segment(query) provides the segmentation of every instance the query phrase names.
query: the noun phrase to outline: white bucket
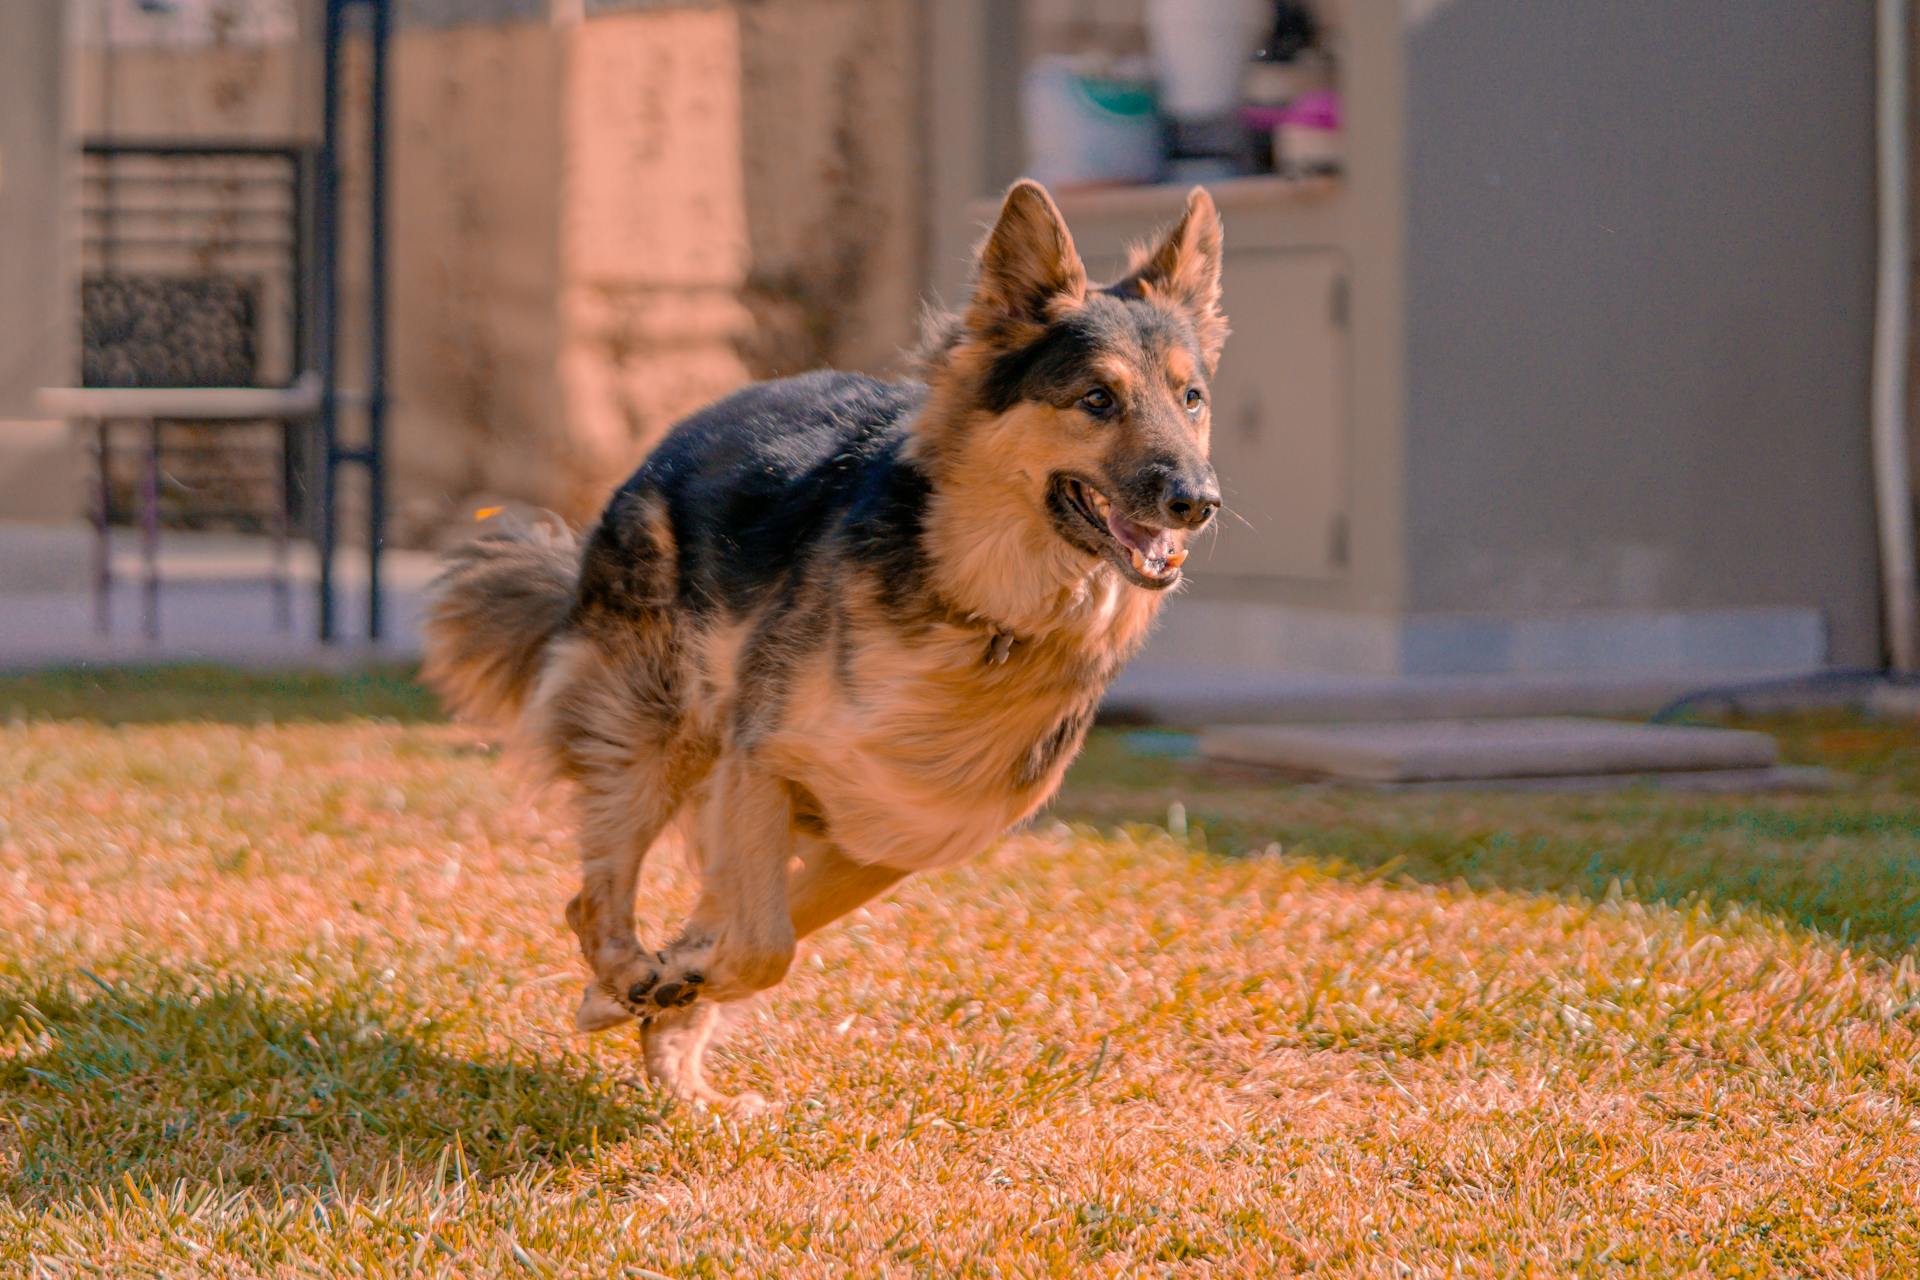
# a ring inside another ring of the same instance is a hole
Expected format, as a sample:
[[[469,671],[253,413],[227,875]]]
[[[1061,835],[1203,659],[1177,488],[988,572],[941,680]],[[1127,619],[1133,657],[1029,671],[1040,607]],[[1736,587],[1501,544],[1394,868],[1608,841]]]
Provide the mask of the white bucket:
[[[1241,85],[1270,13],[1270,6],[1261,0],[1148,0],[1146,19],[1164,110],[1178,119],[1200,119],[1224,115],[1239,105]]]

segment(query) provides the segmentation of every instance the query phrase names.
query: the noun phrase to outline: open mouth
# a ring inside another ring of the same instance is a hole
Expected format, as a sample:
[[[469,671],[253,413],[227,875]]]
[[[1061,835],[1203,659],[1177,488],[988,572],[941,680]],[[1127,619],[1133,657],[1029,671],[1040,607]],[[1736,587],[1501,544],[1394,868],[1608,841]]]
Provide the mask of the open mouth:
[[[1142,587],[1157,590],[1168,587],[1178,580],[1189,551],[1178,543],[1174,531],[1140,523],[1121,513],[1111,501],[1089,482],[1061,474],[1054,479],[1050,495],[1056,521],[1061,523],[1071,542],[1107,557],[1129,580]]]

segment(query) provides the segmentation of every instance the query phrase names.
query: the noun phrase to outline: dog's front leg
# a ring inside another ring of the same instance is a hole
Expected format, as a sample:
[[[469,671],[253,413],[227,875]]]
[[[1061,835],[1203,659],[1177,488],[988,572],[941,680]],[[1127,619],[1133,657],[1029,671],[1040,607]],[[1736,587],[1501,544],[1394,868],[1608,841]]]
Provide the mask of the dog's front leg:
[[[583,778],[579,800],[581,817],[582,889],[567,905],[566,918],[593,973],[574,1020],[581,1031],[599,1031],[626,1021],[634,1014],[619,998],[625,972],[647,956],[634,935],[635,890],[645,856],[665,828],[682,795],[662,767],[649,773],[641,770],[606,771]]]
[[[700,816],[701,890],[699,902],[679,937],[661,953],[637,956],[614,975],[610,987],[630,1012],[643,1018],[691,1004],[695,1000],[735,1000],[779,983],[791,965],[796,941],[787,899],[787,873],[795,842],[791,801],[785,784],[736,750],[720,758],[709,779]]]
[[[641,1025],[647,1074],[676,1098],[749,1113],[764,1107],[766,1101],[756,1093],[728,1095],[716,1091],[705,1079],[702,1060],[713,1035],[720,1006],[704,999],[686,1008],[666,1012]],[[803,863],[788,872],[787,899],[793,935],[804,937],[879,894],[902,879],[905,872],[853,862],[831,844],[821,840],[801,841]],[[717,929],[725,937],[724,898],[711,896],[702,904],[710,908]]]
[[[711,938],[711,953],[704,996],[717,1000],[736,999],[773,986],[783,979],[793,959],[797,939],[789,915],[787,876],[797,846],[792,797],[787,784],[736,750],[719,761],[701,818],[703,851],[701,897],[686,931],[690,944]]]

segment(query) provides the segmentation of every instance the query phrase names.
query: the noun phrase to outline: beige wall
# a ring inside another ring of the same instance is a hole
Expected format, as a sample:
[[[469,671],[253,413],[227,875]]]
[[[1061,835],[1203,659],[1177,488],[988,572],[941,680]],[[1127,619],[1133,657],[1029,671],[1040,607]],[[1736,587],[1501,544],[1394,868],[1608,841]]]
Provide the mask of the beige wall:
[[[516,499],[587,518],[676,418],[753,378],[821,365],[884,370],[913,335],[922,269],[916,9],[908,0],[802,0],[780,5],[650,6],[571,20],[403,25],[395,46],[392,192],[393,528],[399,541],[425,542],[480,500]],[[117,136],[312,136],[313,71],[282,48],[126,49],[115,54],[112,122]],[[99,131],[101,61],[89,50],[78,66],[85,129]],[[361,294],[359,229],[349,226],[343,245],[345,315]],[[342,354],[349,378],[362,366],[352,333]],[[349,201],[361,193],[363,176],[350,168],[343,183]],[[365,94],[347,94],[349,121]]]
[[[1271,376],[1286,338],[1272,308],[1247,308],[1249,249],[1339,254],[1349,266],[1346,441],[1349,550],[1345,572],[1317,576],[1197,572],[1146,656],[1185,670],[1246,668],[1451,674],[1681,671],[1713,676],[1877,658],[1865,402],[1871,291],[1871,15],[1864,8],[1768,1],[1736,16],[1708,0],[1545,6],[1520,0],[1343,5],[1336,30],[1348,166],[1334,194],[1312,202],[1247,181],[1223,190],[1233,378],[1249,362]],[[1018,121],[1007,118],[1023,62],[1009,41],[1022,0],[949,0],[933,18],[935,272],[952,288],[994,193],[1019,170]],[[1175,209],[1175,191],[1070,196],[1062,202],[1084,246],[1105,243]],[[1287,502],[1284,484],[1246,486],[1222,479],[1251,524]],[[1279,392],[1269,400],[1285,414],[1306,398]]]
[[[55,0],[17,1],[0,5],[0,177],[0,520],[73,518],[81,509],[82,484],[78,453],[61,423],[41,419],[34,392],[59,378],[72,359],[72,294],[65,284],[61,196],[65,179],[61,61],[63,7]]]
[[[63,174],[60,59],[61,21],[59,6],[49,3],[0,4],[0,47],[9,51],[5,70],[0,70],[0,419],[33,417],[35,389],[56,377],[70,355],[66,324],[68,302],[61,282],[59,244]]]
[[[317,76],[291,48],[282,46],[150,47],[115,48],[108,58],[92,43],[82,46],[72,58],[75,117],[82,135],[92,137],[108,133],[119,139],[203,137],[225,139],[281,140],[290,137],[318,137],[318,111],[302,86],[318,84]]]
[[[561,292],[562,116],[569,41],[563,31],[533,24],[402,32],[395,48],[391,274],[394,408],[390,433],[393,527],[402,541],[426,540],[459,502],[482,495],[499,495],[552,506],[560,504],[572,451],[561,391],[558,301]]]
[[[609,478],[624,476],[675,418],[754,377],[791,373],[823,364],[883,370],[911,336],[920,287],[912,8],[894,0],[812,0],[783,6],[749,4],[608,14],[575,27],[570,34],[561,367],[569,429],[576,446],[567,501],[576,512],[598,504]]]

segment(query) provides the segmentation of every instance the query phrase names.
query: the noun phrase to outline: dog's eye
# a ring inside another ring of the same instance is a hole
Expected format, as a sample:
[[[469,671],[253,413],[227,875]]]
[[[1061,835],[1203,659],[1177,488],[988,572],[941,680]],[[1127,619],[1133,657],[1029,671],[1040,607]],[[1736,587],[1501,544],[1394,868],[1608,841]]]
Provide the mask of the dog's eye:
[[[1198,387],[1188,388],[1185,397],[1186,408],[1191,413],[1197,413],[1205,402],[1205,396]]]
[[[1111,392],[1102,387],[1097,387],[1084,394],[1080,401],[1080,408],[1095,416],[1103,416],[1111,412],[1115,405],[1115,401]]]

